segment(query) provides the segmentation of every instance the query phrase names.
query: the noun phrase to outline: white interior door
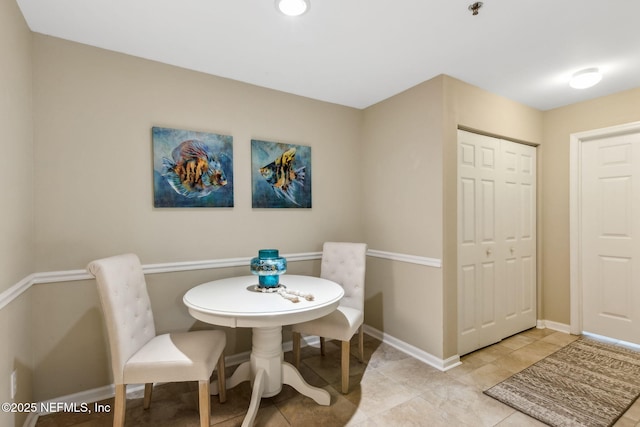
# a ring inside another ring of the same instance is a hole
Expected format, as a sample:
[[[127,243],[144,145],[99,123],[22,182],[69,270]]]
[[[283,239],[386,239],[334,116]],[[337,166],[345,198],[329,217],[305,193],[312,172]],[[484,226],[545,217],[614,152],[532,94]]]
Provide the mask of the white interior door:
[[[536,322],[536,215],[536,151],[533,147],[459,130],[458,184],[458,353],[463,354],[499,341],[503,338],[534,326]]]
[[[581,157],[581,266],[583,321],[583,331],[640,344],[640,133],[610,136],[581,143]]]
[[[465,354],[483,346],[491,344],[501,339],[497,315],[497,303],[501,292],[497,288],[502,279],[496,264],[496,250],[498,237],[496,233],[497,222],[496,213],[499,209],[497,183],[500,179],[498,165],[500,154],[499,140],[459,130],[458,137],[458,321],[459,336],[458,343],[458,354]]]
[[[504,293],[504,310],[500,312],[505,318],[501,324],[502,338],[515,334],[536,325],[537,321],[536,308],[536,279],[537,275],[536,248],[536,151],[534,147],[503,140],[501,143],[504,198],[500,211],[503,260],[505,273],[503,289]]]

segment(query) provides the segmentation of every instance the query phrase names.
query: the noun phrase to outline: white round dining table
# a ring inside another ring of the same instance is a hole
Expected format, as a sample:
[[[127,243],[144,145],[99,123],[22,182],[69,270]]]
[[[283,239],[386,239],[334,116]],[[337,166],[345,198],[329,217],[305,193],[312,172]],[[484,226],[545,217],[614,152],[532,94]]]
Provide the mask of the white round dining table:
[[[262,397],[269,397],[279,394],[283,384],[288,384],[302,394],[311,398],[319,404],[330,405],[330,395],[326,390],[309,385],[294,366],[284,361],[282,345],[282,326],[303,322],[324,316],[335,310],[344,294],[343,288],[337,283],[318,277],[285,274],[280,277],[280,283],[286,293],[272,292],[263,292],[257,287],[258,281],[254,275],[227,278],[204,283],[189,290],[183,297],[183,301],[192,317],[206,323],[234,328],[239,327],[252,327],[252,347],[250,360],[241,364],[226,383],[226,388],[232,388],[245,381],[250,381],[253,385],[250,406],[241,426],[248,427],[253,425]],[[212,392],[217,394],[217,384],[212,384]]]

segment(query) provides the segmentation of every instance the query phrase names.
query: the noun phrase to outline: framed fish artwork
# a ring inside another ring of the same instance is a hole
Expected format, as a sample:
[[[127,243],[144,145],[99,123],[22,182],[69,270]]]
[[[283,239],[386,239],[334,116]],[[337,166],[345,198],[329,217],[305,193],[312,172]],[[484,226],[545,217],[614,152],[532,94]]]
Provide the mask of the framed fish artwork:
[[[153,153],[154,206],[158,208],[209,207],[234,207],[233,174],[233,136],[185,130],[157,127],[152,127]]]
[[[251,140],[252,190],[252,208],[311,208],[312,204],[311,183],[311,147],[305,146],[257,140]]]

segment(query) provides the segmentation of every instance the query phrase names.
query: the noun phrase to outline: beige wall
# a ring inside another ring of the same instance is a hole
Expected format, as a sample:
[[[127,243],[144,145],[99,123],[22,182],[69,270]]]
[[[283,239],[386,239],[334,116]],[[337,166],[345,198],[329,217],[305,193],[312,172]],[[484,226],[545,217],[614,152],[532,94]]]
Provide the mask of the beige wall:
[[[0,206],[0,295],[34,271],[34,180],[32,106],[32,71],[31,48],[32,36],[14,0],[0,0],[0,117],[2,165],[0,169],[0,180],[3,184],[2,199]],[[30,310],[30,297],[24,294],[0,310],[0,402],[12,402],[10,391],[10,375],[15,369],[18,378],[16,402],[31,401],[31,347],[29,314]],[[9,427],[22,425],[27,414],[0,412],[0,425]],[[14,325],[22,325],[17,331]]]
[[[366,226],[366,235],[370,248],[434,258],[442,258],[442,235],[440,225],[442,221],[442,97],[442,76],[423,83],[364,110],[364,120],[362,142],[364,213],[363,220]]]
[[[31,331],[31,298],[28,293],[24,293],[0,310],[0,340],[1,344],[0,351],[0,379],[1,383],[0,396],[0,402],[34,402],[33,383],[33,368],[32,357],[33,349]],[[26,412],[14,413],[1,411],[0,416],[0,425],[4,427],[14,427],[22,426],[28,414]],[[12,399],[10,393],[10,376],[14,370],[17,374],[17,382],[16,397]]]
[[[14,0],[0,0],[0,126],[2,133],[0,144],[3,162],[0,168],[0,181],[4,183],[0,213],[0,292],[4,291],[34,271],[34,238],[33,233],[34,217],[33,213],[34,181],[32,106],[32,71],[31,48],[32,37]]]
[[[542,318],[568,325],[570,321],[569,231],[569,148],[570,134],[640,121],[640,88],[544,112],[543,138],[545,142],[541,155],[544,166],[544,172],[541,176],[545,199],[541,219],[544,225],[543,237],[545,244],[541,260],[543,267],[543,292],[541,304],[543,308]]]
[[[312,100],[36,34],[34,41],[34,71],[36,171],[36,225],[37,271],[45,271],[83,268],[93,258],[129,251],[138,253],[143,263],[250,256],[265,246],[278,247],[283,253],[319,251],[323,241],[333,239],[362,240],[362,227],[359,219],[360,171],[359,150],[360,114],[358,110]],[[218,209],[154,209],[152,197],[151,126],[158,126],[221,133],[233,136],[235,207]],[[252,138],[305,145],[312,147],[313,209],[251,209],[250,142]]]
[[[438,259],[442,258],[442,76],[423,83],[364,110],[364,121],[362,139],[363,181],[363,217],[366,239],[370,249]],[[441,269],[397,261],[369,258],[367,277],[366,323],[437,357],[442,357],[442,302]]]

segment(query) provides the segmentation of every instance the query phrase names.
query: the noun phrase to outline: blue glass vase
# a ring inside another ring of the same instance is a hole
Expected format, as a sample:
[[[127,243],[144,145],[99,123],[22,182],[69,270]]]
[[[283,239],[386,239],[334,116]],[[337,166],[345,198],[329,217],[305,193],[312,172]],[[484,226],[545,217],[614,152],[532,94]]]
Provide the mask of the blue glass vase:
[[[250,263],[250,269],[253,275],[258,275],[259,287],[264,288],[273,288],[279,286],[279,276],[287,271],[287,263],[285,258],[279,256],[279,251],[276,249],[264,249],[259,250],[258,257],[253,258]]]

